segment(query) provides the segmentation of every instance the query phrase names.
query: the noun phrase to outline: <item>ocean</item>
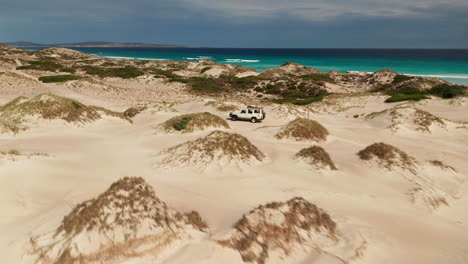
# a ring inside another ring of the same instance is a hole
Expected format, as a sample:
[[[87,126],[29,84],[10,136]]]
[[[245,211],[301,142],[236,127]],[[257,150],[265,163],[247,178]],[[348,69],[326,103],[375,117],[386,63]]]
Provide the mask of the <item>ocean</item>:
[[[402,74],[425,77],[437,77],[458,84],[468,84],[468,49],[254,49],[222,48],[72,48],[88,54],[117,59],[129,58],[137,60],[150,60],[154,59],[169,60],[184,60],[188,61],[205,60],[210,60],[220,63],[239,65],[252,68],[258,71],[279,66],[286,62],[291,61],[315,68],[325,72],[333,70],[345,72],[372,72],[387,68]],[[32,47],[26,49],[41,49]]]

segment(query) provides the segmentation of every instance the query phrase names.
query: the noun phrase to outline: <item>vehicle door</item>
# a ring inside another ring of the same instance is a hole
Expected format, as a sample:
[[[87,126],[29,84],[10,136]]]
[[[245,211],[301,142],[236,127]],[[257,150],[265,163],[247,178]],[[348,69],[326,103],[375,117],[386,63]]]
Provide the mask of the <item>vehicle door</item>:
[[[257,119],[261,120],[259,119],[262,119],[261,111],[259,109],[255,109],[254,111],[254,115]]]
[[[241,119],[248,119],[247,112],[247,110],[243,109],[245,110],[241,110],[239,117]]]
[[[250,119],[254,116],[253,110],[252,109],[248,109],[247,114],[246,120],[247,119],[251,120]]]

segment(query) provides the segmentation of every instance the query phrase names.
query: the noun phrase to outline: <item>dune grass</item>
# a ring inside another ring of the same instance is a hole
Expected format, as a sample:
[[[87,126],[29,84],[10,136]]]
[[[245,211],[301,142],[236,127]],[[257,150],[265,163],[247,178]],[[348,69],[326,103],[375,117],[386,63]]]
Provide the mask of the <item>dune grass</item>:
[[[202,113],[196,113],[177,116],[166,121],[158,126],[161,129],[165,132],[175,132],[190,133],[195,131],[199,131],[203,130],[207,128],[230,128],[226,121],[220,117],[207,112]]]
[[[294,156],[296,159],[300,159],[305,161],[310,164],[320,168],[325,168],[327,167],[332,170],[337,170],[337,168],[331,159],[331,158],[327,152],[321,147],[317,146],[313,146],[311,147],[302,149]]]
[[[368,161],[374,159],[375,159],[380,166],[390,169],[396,166],[405,169],[415,173],[416,160],[398,148],[391,145],[380,142],[381,143],[375,143],[366,147],[366,148],[362,150],[357,153],[360,159]]]
[[[321,233],[330,239],[330,241],[336,242],[337,224],[328,213],[301,197],[296,197],[284,202],[273,202],[259,206],[243,216],[234,226],[234,231],[228,239],[217,241],[220,245],[237,250],[241,256],[242,260],[247,263],[265,264],[270,255],[283,255],[287,256],[297,248],[307,244],[316,236]],[[291,263],[286,261],[282,258],[283,263]]]

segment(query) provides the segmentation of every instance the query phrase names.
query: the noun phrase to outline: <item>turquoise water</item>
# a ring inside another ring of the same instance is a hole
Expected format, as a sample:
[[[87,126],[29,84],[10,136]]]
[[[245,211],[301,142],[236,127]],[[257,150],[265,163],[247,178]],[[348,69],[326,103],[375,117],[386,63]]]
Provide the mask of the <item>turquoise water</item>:
[[[260,71],[268,68],[277,67],[289,60],[327,72],[333,70],[345,72],[349,71],[372,72],[386,68],[391,69],[399,73],[425,77],[436,77],[458,84],[468,84],[468,50],[418,49],[238,49],[204,48],[73,48],[82,52],[98,56],[121,59],[128,58],[139,60],[149,60],[153,59],[194,61],[199,60],[210,60],[220,63],[226,63],[245,66]],[[31,50],[40,48],[27,48]]]

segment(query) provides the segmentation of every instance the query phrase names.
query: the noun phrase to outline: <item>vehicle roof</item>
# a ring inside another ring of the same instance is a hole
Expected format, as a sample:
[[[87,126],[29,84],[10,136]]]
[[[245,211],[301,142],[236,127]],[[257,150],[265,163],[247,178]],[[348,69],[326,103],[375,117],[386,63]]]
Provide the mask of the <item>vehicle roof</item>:
[[[261,110],[264,108],[257,106],[249,106],[251,105],[247,106],[247,109],[257,109]]]

